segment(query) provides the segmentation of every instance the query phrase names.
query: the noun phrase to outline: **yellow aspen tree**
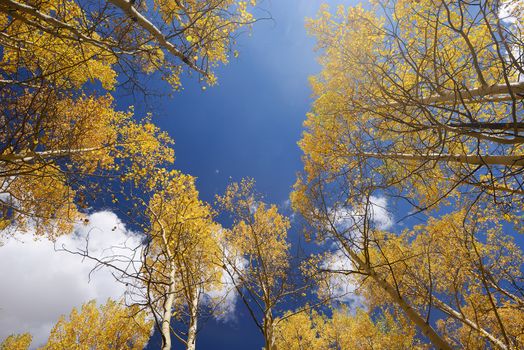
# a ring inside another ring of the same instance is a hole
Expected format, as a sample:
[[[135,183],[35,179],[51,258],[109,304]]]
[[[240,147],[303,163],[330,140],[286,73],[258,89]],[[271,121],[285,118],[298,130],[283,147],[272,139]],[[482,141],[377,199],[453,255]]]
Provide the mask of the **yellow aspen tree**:
[[[195,178],[176,171],[160,171],[156,178],[155,191],[145,210],[151,225],[147,231],[148,245],[144,252],[143,266],[139,277],[146,291],[146,302],[155,316],[156,324],[162,336],[162,349],[172,349],[172,335],[183,344],[187,350],[195,350],[199,318],[203,313],[204,293],[218,286],[222,277],[220,239],[221,231],[220,226],[213,221],[214,213],[209,204],[200,200],[195,185]],[[185,324],[186,329],[179,329],[171,324],[176,322]]]
[[[403,312],[405,318],[418,328],[438,348],[457,348],[474,349],[481,348],[516,349],[522,346],[520,320],[523,316],[522,251],[507,230],[511,230],[498,215],[497,209],[492,206],[491,210],[479,209],[475,211],[462,209],[438,218],[429,218],[427,223],[406,230],[400,234],[377,229],[363,218],[350,227],[343,227],[328,215],[321,222],[317,216],[316,222],[325,229],[323,234],[333,240],[342,252],[341,256],[348,259],[347,267],[339,269],[330,269],[318,263],[322,281],[336,275],[348,275],[353,277],[348,282],[359,286],[359,292],[370,309],[392,305]]]
[[[507,233],[495,215],[483,212],[475,220],[464,209],[436,219],[430,218],[427,223],[405,231],[399,238],[391,238],[391,234],[385,236],[380,246],[380,253],[375,248],[371,253],[377,266],[383,266],[376,269],[385,278],[396,284],[400,294],[420,310],[426,309],[429,315],[432,309],[438,310],[445,316],[439,319],[437,325],[455,347],[470,349],[487,347],[501,349],[516,349],[522,347],[521,326],[517,326],[524,315],[522,308],[523,303],[522,294],[524,287],[520,281],[522,277],[521,271],[523,258],[521,250]],[[370,298],[380,303],[381,297],[374,296]]]
[[[290,268],[291,256],[289,251],[290,245],[287,239],[287,232],[290,227],[289,219],[279,213],[275,205],[268,205],[261,201],[260,195],[256,192],[254,180],[250,179],[244,179],[239,183],[231,183],[227,188],[224,195],[217,197],[217,201],[223,211],[230,214],[234,222],[233,227],[229,230],[224,230],[224,256],[228,258],[224,266],[231,278],[241,299],[248,309],[252,318],[264,337],[266,350],[275,350],[275,328],[277,323],[276,314],[284,299],[302,292],[302,287],[296,285]]]
[[[338,275],[343,274],[361,276],[369,283],[373,282],[382,293],[381,297],[397,306],[405,315],[431,342],[438,349],[452,349],[450,343],[437,331],[434,323],[428,322],[423,312],[419,310],[400,293],[395,282],[387,279],[377,267],[371,253],[371,247],[375,247],[380,251],[382,242],[382,230],[377,230],[372,220],[373,205],[369,197],[359,204],[348,202],[348,208],[342,207],[340,203],[329,202],[327,197],[328,191],[321,183],[316,183],[316,186],[308,188],[296,186],[291,196],[293,208],[302,214],[316,234],[317,239],[321,241],[329,240],[334,243],[336,248],[341,252],[341,256],[348,259],[348,268],[334,270],[323,268],[320,261],[317,268],[321,273],[318,278],[321,283],[324,278],[322,275],[334,274]],[[347,209],[351,218],[349,223],[340,224],[340,217],[336,214]],[[351,283],[360,284],[359,279]]]

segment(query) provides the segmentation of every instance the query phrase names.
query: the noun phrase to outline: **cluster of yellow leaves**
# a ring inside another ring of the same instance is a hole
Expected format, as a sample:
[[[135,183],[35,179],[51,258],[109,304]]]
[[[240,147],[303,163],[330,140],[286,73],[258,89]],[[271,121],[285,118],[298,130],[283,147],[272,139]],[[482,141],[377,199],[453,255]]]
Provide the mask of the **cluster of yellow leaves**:
[[[68,320],[64,316],[60,319],[51,332],[48,342],[41,350],[71,349],[75,348],[107,350],[111,349],[138,350],[144,348],[150,336],[152,328],[152,321],[147,319],[147,315],[136,306],[128,307],[112,300],[108,300],[106,304],[97,307],[96,302],[92,301],[83,305],[80,312],[73,308]]]
[[[358,308],[354,314],[345,307],[333,310],[332,318],[313,311],[294,314],[288,311],[278,323],[276,334],[277,349],[297,350],[301,349],[322,350],[334,349],[343,350],[382,350],[393,349],[397,350],[424,349],[416,338],[414,328],[408,324],[404,318],[397,319],[390,313],[386,311],[372,318],[369,313]]]
[[[117,62],[117,57],[108,50],[89,42],[71,39],[66,36],[68,30],[44,31],[37,24],[39,19],[27,14],[20,18],[14,16],[8,20],[8,15],[0,13],[3,34],[1,42],[3,47],[2,68],[8,73],[14,73],[25,68],[37,76],[40,75],[62,87],[79,88],[88,81],[98,80],[105,89],[113,89],[116,82],[116,73],[112,66]],[[38,10],[45,15],[53,17],[73,27],[82,33],[92,24],[85,22],[84,10],[73,0],[46,0],[38,2]],[[100,36],[96,33],[89,33],[94,40],[99,40]],[[34,1],[26,4],[35,6]]]
[[[26,333],[25,334],[15,335],[11,335],[4,340],[0,345],[0,350],[26,350],[28,349],[30,345],[32,340],[32,336],[30,334]]]
[[[153,324],[152,320],[148,320],[146,313],[136,306],[128,307],[119,302],[109,299],[105,304],[98,306],[94,300],[83,304],[79,312],[75,307],[71,312],[68,319],[63,315],[53,328],[46,344],[39,350],[87,349],[109,350],[113,349],[128,350],[140,350],[145,347],[151,334]],[[0,350],[27,350],[31,344],[32,338],[29,333],[19,335],[11,335],[0,344]]]
[[[313,309],[309,312],[301,312],[294,314],[290,311],[286,312],[278,322],[275,333],[276,344],[278,349],[297,350],[303,349],[320,350],[325,350],[329,349],[330,340],[328,336],[329,330],[329,321],[326,316],[320,314]]]
[[[173,141],[167,132],[163,131],[151,122],[150,115],[138,123],[130,118],[118,126],[119,138],[116,143],[117,147],[116,156],[123,160],[122,164],[118,167],[123,168],[128,164],[128,173],[124,175],[124,179],[129,178],[136,182],[143,180],[148,182],[150,177],[160,165],[174,163],[174,158]]]
[[[184,36],[181,43],[184,47],[188,57],[198,65],[216,67],[219,63],[228,64],[230,48],[234,43],[233,34],[243,27],[248,26],[254,22],[254,18],[247,7],[257,5],[255,0],[249,2],[234,0],[216,0],[208,1],[194,0],[182,2],[174,0],[157,0],[153,2],[166,22],[172,22],[181,28],[180,31]],[[206,77],[209,84],[212,85],[216,82],[216,78],[212,73]],[[175,80],[178,81],[178,73],[174,71]]]
[[[74,225],[80,217],[77,207],[74,203],[76,192],[67,184],[67,180],[63,174],[55,168],[51,168],[45,171],[39,170],[34,171],[31,176],[16,177],[4,188],[10,197],[6,202],[2,203],[5,207],[4,218],[6,225],[16,224],[17,230],[33,229],[36,235],[44,235],[53,241],[57,236],[72,232]]]
[[[149,180],[149,173],[159,165],[174,162],[174,156],[171,138],[152,123],[149,117],[139,122],[135,119],[132,112],[119,112],[114,109],[112,96],[97,97],[81,95],[77,98],[56,96],[51,93],[45,97],[41,94],[28,95],[18,100],[8,112],[18,121],[23,119],[23,126],[31,132],[21,133],[10,124],[5,125],[0,139],[7,143],[16,139],[16,148],[4,148],[0,153],[0,159],[7,162],[2,168],[2,192],[8,195],[8,200],[3,201],[4,211],[2,227],[15,222],[19,229],[34,228],[37,234],[45,234],[52,239],[61,234],[68,233],[79,217],[78,205],[83,208],[88,205],[84,202],[86,188],[85,183],[93,184],[89,176],[119,177],[120,181],[144,182]]]

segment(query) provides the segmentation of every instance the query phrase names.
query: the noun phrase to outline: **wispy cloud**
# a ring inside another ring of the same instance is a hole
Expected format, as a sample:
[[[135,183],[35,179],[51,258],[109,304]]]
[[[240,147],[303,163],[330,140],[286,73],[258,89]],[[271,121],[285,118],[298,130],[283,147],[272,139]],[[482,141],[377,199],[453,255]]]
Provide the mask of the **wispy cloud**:
[[[217,320],[227,322],[236,320],[236,309],[238,294],[234,283],[239,281],[233,280],[238,278],[238,274],[231,271],[241,271],[245,269],[247,265],[247,261],[241,256],[227,258],[229,262],[225,262],[228,266],[229,273],[224,270],[221,278],[221,282],[214,288],[204,292],[208,302],[214,307],[214,315]]]
[[[365,308],[365,298],[358,293],[359,282],[351,272],[356,270],[355,266],[344,250],[334,242],[332,242],[335,248],[334,252],[326,256],[319,268],[326,270],[326,278],[319,291],[324,296],[329,296],[331,299],[348,304],[353,312],[357,308]],[[359,208],[346,208],[344,207],[331,210],[331,219],[338,230],[346,233],[346,237],[350,237],[353,243],[358,243],[362,238],[360,228],[364,215],[368,215],[368,219],[380,230],[386,230],[392,228],[394,223],[392,214],[388,211],[388,202],[385,197],[371,196],[368,201],[362,204]],[[353,244],[355,250],[358,250],[358,244]]]

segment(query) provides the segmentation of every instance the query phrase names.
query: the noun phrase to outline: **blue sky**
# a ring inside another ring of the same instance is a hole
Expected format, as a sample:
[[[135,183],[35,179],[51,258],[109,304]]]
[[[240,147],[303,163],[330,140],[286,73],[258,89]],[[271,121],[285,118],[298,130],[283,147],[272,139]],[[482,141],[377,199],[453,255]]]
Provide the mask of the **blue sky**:
[[[315,16],[323,0],[300,0],[265,1],[258,5],[270,12],[273,19],[256,23],[251,34],[240,36],[237,48],[240,54],[238,58],[232,58],[230,64],[218,69],[219,85],[203,90],[196,78],[186,78],[183,84],[184,90],[171,97],[150,99],[147,109],[153,112],[155,122],[175,139],[176,168],[197,177],[197,184],[203,199],[212,201],[215,194],[224,190],[230,178],[237,180],[247,176],[255,178],[258,190],[266,195],[266,201],[281,205],[287,200],[297,172],[301,170],[300,150],[297,145],[302,132],[302,124],[312,101],[308,77],[319,72],[320,68],[316,61],[313,38],[307,36],[304,26],[305,18]],[[234,320],[226,322],[207,321],[202,328],[197,343],[197,349],[260,349],[264,340],[239,300]],[[159,338],[156,334],[150,342],[150,348],[158,347]],[[134,102],[119,99],[121,109]],[[154,85],[158,89],[168,89],[163,85]],[[290,235],[296,236],[297,226]],[[141,112],[141,106],[137,105],[136,111]]]
[[[175,138],[176,168],[198,177],[198,187],[206,200],[224,188],[230,176],[236,179],[246,176],[255,177],[260,190],[268,194],[270,200],[276,202],[284,201],[294,180],[295,172],[300,169],[300,152],[297,143],[302,131],[302,123],[311,103],[308,77],[320,70],[313,51],[314,40],[307,36],[304,26],[305,17],[314,16],[322,1],[311,0],[289,1],[265,1],[259,5],[271,13],[273,20],[265,20],[255,24],[251,35],[245,34],[240,37],[237,48],[240,53],[239,58],[232,58],[229,64],[218,69],[219,85],[203,90],[196,78],[187,77],[183,82],[184,90],[175,94],[172,98],[164,97],[150,100],[147,109],[153,112],[155,122]],[[122,109],[135,101],[118,99]],[[159,84],[154,87],[165,93],[168,87]]]

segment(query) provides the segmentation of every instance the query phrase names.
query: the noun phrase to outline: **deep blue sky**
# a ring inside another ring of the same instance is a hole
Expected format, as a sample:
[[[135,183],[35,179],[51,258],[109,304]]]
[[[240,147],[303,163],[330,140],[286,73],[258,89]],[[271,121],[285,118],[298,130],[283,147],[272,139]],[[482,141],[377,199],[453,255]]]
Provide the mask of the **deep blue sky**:
[[[294,181],[295,173],[301,167],[298,143],[302,130],[302,123],[311,103],[308,77],[320,71],[313,51],[314,39],[307,36],[304,26],[305,17],[315,15],[322,1],[318,0],[265,1],[259,5],[270,12],[273,19],[259,22],[255,24],[251,35],[245,34],[240,37],[237,48],[240,53],[239,58],[231,58],[230,64],[218,69],[219,84],[204,91],[197,79],[189,77],[184,80],[184,90],[175,94],[173,98],[156,99],[152,105],[156,123],[169,132],[175,140],[176,167],[199,178],[198,186],[205,199],[210,199],[218,191],[222,191],[231,175],[235,180],[249,175],[257,180],[259,190],[268,194],[268,199],[274,202],[280,202],[287,199],[290,187]]]
[[[297,144],[302,132],[302,124],[312,101],[308,77],[319,72],[320,68],[316,61],[313,38],[307,36],[304,26],[305,18],[315,16],[323,0],[265,0],[258,6],[269,11],[273,19],[256,23],[251,34],[241,36],[238,41],[239,56],[217,71],[219,85],[203,90],[196,78],[188,78],[183,81],[184,90],[171,97],[153,98],[147,107],[136,105],[136,111],[151,110],[154,115],[154,121],[175,139],[176,168],[197,177],[197,186],[204,200],[212,201],[215,194],[224,190],[230,178],[237,180],[247,176],[255,178],[258,190],[266,195],[266,201],[281,205],[287,199],[297,171],[301,169],[300,151]],[[236,320],[227,322],[210,321],[205,324],[197,340],[197,348],[202,350],[211,349],[259,349],[263,346],[262,338],[243,306],[238,302]],[[137,101],[119,99],[121,109],[125,109],[127,104],[137,104]],[[154,336],[149,348],[158,348],[158,336]],[[169,89],[164,85],[152,83],[158,89]],[[296,236],[296,226],[291,234]],[[176,342],[173,348],[181,348]]]

